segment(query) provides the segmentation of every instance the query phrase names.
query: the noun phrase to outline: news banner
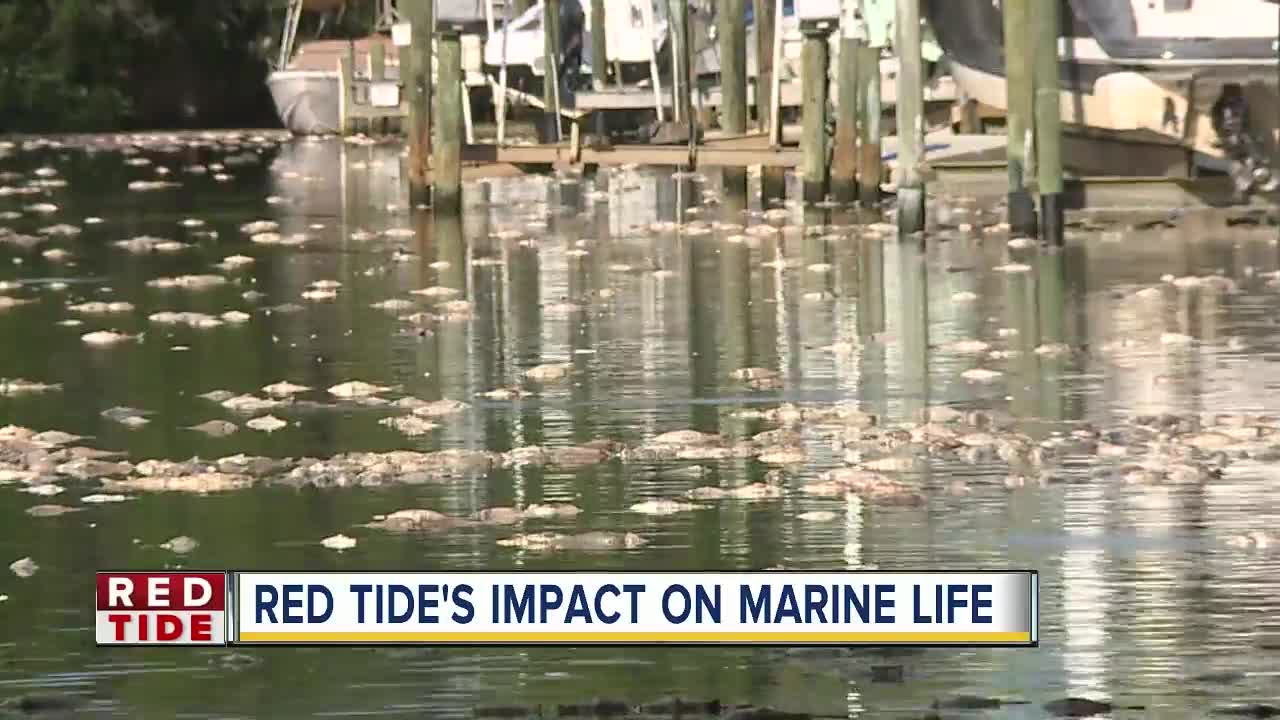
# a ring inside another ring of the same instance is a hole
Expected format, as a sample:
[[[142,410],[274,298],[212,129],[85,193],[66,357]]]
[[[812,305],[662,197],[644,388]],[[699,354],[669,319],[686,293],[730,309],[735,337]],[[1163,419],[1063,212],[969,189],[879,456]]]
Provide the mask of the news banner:
[[[874,572],[721,572],[653,573],[613,572],[510,573],[100,572],[96,578],[96,637],[98,645],[397,645],[696,645],[700,644],[1034,646],[1038,645],[1038,575],[1033,571],[900,573]]]

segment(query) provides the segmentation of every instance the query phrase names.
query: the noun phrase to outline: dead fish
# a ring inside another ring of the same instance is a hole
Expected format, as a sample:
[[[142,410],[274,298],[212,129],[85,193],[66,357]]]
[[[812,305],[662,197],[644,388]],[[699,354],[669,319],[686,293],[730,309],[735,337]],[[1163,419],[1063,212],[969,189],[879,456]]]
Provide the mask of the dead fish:
[[[37,300],[31,299],[15,298],[8,296],[0,295],[0,311],[7,310],[11,308],[34,303]]]
[[[237,254],[225,257],[222,261],[214,266],[225,271],[229,271],[245,267],[254,263],[256,259],[246,256]]]
[[[982,368],[972,368],[962,372],[961,377],[972,382],[992,382],[1004,374],[1000,372]]]
[[[260,220],[244,224],[240,227],[240,231],[247,235],[253,235],[259,233],[276,231],[280,225],[276,222],[268,220]]]
[[[29,557],[24,557],[9,564],[9,568],[18,578],[28,578],[35,574],[39,569],[39,565]]]
[[[431,418],[445,416],[458,413],[467,410],[470,406],[466,403],[460,401],[447,399],[430,402],[416,407],[412,411],[415,416]]]
[[[30,507],[26,509],[25,513],[33,517],[45,518],[48,517],[55,517],[74,512],[78,512],[81,508],[76,508],[55,504],[43,504]]]
[[[240,324],[248,322],[252,317],[248,314],[240,311],[232,310],[222,313],[219,317],[223,322],[234,324]]]
[[[682,512],[704,509],[706,506],[666,499],[655,499],[631,505],[629,509],[633,512],[641,514],[660,516],[670,515]]]
[[[53,483],[40,483],[42,484],[28,485],[19,491],[34,495],[48,497],[58,494],[64,491],[63,487]]]
[[[808,522],[829,522],[833,521],[839,517],[836,512],[828,511],[809,511],[795,516],[800,520]]]
[[[102,504],[124,502],[131,498],[121,494],[110,494],[98,493],[84,496],[80,498],[80,502],[91,504]]]
[[[524,517],[523,513],[518,509],[511,507],[493,507],[479,510],[472,514],[472,518],[476,521],[481,523],[499,525],[505,525],[514,524],[521,521]]]
[[[253,413],[278,407],[283,403],[279,400],[259,398],[252,395],[245,394],[229,398],[219,403],[226,408],[238,412]]]
[[[360,381],[349,381],[328,388],[328,392],[336,397],[345,398],[352,398],[365,397],[391,391],[396,388],[388,386],[380,386]]]
[[[92,301],[68,306],[67,309],[76,312],[88,314],[109,314],[131,312],[136,308],[132,303],[120,301],[108,302],[96,301]]]
[[[720,435],[705,433],[694,430],[678,430],[661,434],[650,440],[648,444],[659,445],[700,446],[721,444],[724,440]]]
[[[238,430],[238,426],[228,421],[222,420],[211,420],[195,426],[190,426],[187,429],[199,432],[209,437],[218,438],[229,436]]]
[[[214,390],[199,395],[196,397],[221,404],[222,402],[237,396],[233,392],[226,390]]]
[[[177,536],[161,544],[160,547],[176,554],[187,554],[195,550],[199,544],[197,540],[188,536]]]
[[[275,431],[286,427],[289,423],[272,415],[267,415],[248,420],[245,425],[251,429],[265,432],[269,434]]]
[[[107,330],[108,331],[96,331],[85,334],[81,336],[82,341],[90,346],[99,347],[110,347],[128,341],[141,341],[143,334],[130,335]]]
[[[571,504],[557,503],[539,504],[535,503],[528,506],[523,510],[523,515],[527,518],[543,519],[560,518],[572,519],[583,511],[579,508]]]
[[[207,472],[187,475],[128,478],[123,480],[104,480],[103,485],[108,490],[128,490],[144,492],[186,492],[200,494],[237,490],[250,487],[253,483],[253,479],[246,475],[217,472]]]
[[[378,421],[380,425],[388,426],[411,438],[423,435],[437,428],[439,424],[414,416],[399,416],[384,418]]]
[[[147,180],[136,180],[128,183],[127,190],[134,192],[147,192],[179,187],[179,183],[169,181]]]
[[[649,543],[645,538],[630,532],[623,533],[596,531],[592,531],[575,535],[570,535],[560,538],[553,543],[555,549],[564,550],[596,551],[640,548]]]
[[[413,508],[396,511],[366,524],[367,527],[383,529],[398,532],[443,529],[474,523],[469,520],[452,516],[432,510],[419,508]]]
[[[341,552],[355,547],[357,543],[355,539],[342,534],[338,534],[327,537],[319,542],[325,548]]]
[[[568,375],[572,369],[572,363],[549,363],[535,366],[525,371],[525,377],[536,382],[547,382],[562,379]]]
[[[221,275],[207,274],[199,275],[186,275],[174,277],[166,277],[158,278],[145,282],[148,287],[163,289],[204,290],[224,285],[229,282],[227,278]]]
[[[125,406],[116,406],[100,412],[100,415],[105,418],[125,425],[129,427],[139,427],[150,421],[145,417],[149,412]]]
[[[54,430],[37,433],[30,438],[31,441],[39,444],[53,446],[59,446],[69,444],[85,438],[83,436],[75,435],[61,431]]]
[[[12,396],[41,393],[59,390],[63,387],[61,383],[48,384],[40,382],[25,380],[20,378],[8,379],[0,379],[0,396]]]

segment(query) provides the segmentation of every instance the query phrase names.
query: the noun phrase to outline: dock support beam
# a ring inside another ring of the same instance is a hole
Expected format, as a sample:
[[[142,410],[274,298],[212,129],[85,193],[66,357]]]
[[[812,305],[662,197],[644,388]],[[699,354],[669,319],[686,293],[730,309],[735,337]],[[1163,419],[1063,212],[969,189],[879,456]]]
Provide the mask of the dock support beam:
[[[1008,171],[1008,221],[1013,234],[1033,237],[1037,231],[1035,203],[1027,187],[1028,152],[1032,145],[1034,41],[1031,36],[1030,7],[1031,0],[1003,0],[1003,28],[1007,97],[1006,125],[1008,142],[1006,148]]]
[[[437,116],[439,120],[437,131],[437,142],[434,148],[432,168],[433,190],[433,209],[438,214],[457,214],[461,205],[461,157],[463,124],[462,71],[460,33],[455,28],[438,32],[437,50],[439,62],[438,74],[439,90],[437,97]]]
[[[864,40],[857,40],[855,71],[856,75],[858,150],[857,170],[859,201],[863,206],[874,206],[880,202],[880,188],[883,172],[881,138],[881,83],[880,62],[881,48],[869,46]]]
[[[895,50],[899,60],[899,70],[896,87],[897,93],[896,116],[899,141],[897,194],[898,220],[900,236],[923,231],[925,227],[925,188],[920,166],[924,158],[923,77],[921,45],[920,0],[897,0],[895,25],[897,40]],[[1046,2],[1057,2],[1057,0],[1042,0]]]
[[[820,202],[824,199],[827,190],[828,162],[826,122],[827,118],[828,42],[832,29],[829,25],[803,28],[802,65],[802,121],[803,131],[801,139],[803,163],[803,198],[806,203]]]
[[[1058,43],[1060,24],[1058,14],[1059,0],[1034,0],[1036,33],[1036,60],[1034,64],[1037,184],[1040,195],[1040,239],[1046,244],[1061,246],[1064,240],[1065,223],[1064,219],[1061,141],[1061,111]]]
[[[744,0],[723,0],[719,4],[718,30],[721,67],[721,93],[720,124],[725,133],[731,135],[743,135],[746,130],[746,52],[745,5]]]
[[[400,5],[402,13],[406,15],[411,27],[410,49],[407,55],[409,62],[401,67],[402,81],[406,91],[409,114],[409,147],[408,170],[411,206],[425,206],[430,202],[429,163],[431,155],[432,61],[432,40],[434,32],[434,0],[408,0]]]
[[[853,6],[857,4],[851,0],[844,0],[845,9],[841,23],[836,75],[837,93],[835,113],[835,133],[831,172],[831,189],[834,197],[838,202],[849,203],[857,198],[857,80],[858,42],[855,35]]]

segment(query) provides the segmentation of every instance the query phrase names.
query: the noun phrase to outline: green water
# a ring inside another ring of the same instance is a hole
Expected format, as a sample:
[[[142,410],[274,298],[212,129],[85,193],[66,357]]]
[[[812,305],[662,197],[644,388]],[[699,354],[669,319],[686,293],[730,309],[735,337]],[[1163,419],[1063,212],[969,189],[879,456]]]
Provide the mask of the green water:
[[[0,279],[23,283],[6,294],[38,301],[0,311],[0,376],[64,384],[59,392],[0,399],[0,422],[91,436],[80,444],[127,452],[131,460],[252,454],[299,459],[363,450],[560,446],[607,438],[633,445],[664,431],[691,428],[739,439],[772,427],[734,415],[740,409],[848,400],[895,423],[937,403],[1007,415],[1035,439],[1140,413],[1278,412],[1278,295],[1266,280],[1278,263],[1274,228],[1225,227],[1219,218],[1184,217],[1174,229],[1079,231],[1062,253],[1007,249],[1004,237],[945,230],[927,248],[859,236],[862,216],[801,208],[768,220],[720,195],[717,173],[685,180],[662,168],[602,170],[596,177],[521,177],[468,182],[462,221],[439,221],[407,210],[398,148],[249,139],[145,144],[152,166],[129,166],[115,146],[13,149],[0,158],[1,185],[21,186],[47,165],[69,184],[37,196],[0,195],[0,210],[22,213],[0,225],[25,234],[62,222],[84,231],[26,249],[0,241]],[[1122,716],[1198,718],[1212,705],[1276,699],[1275,619],[1280,578],[1275,550],[1230,548],[1226,537],[1277,525],[1276,472],[1268,463],[1243,463],[1210,484],[1147,486],[1089,479],[1087,457],[1056,470],[1071,481],[1007,489],[1002,463],[927,462],[900,477],[925,491],[923,507],[896,507],[802,495],[796,488],[843,461],[828,441],[805,434],[809,461],[784,471],[782,500],[713,502],[709,509],[657,518],[627,512],[630,504],[703,486],[764,481],[768,467],[750,459],[711,461],[700,481],[669,474],[670,465],[611,462],[571,472],[530,466],[440,483],[321,489],[274,484],[214,495],[149,494],[48,519],[23,512],[35,503],[77,504],[97,483],[59,479],[67,491],[46,499],[0,485],[0,565],[30,555],[41,567],[33,577],[0,576],[0,696],[65,695],[85,714],[142,718],[459,717],[476,705],[576,703],[602,697],[641,702],[672,694],[846,717],[920,717],[934,699],[965,693],[1030,700],[988,715],[1044,718],[1040,703],[1072,694],[1149,707]],[[1041,572],[1041,647],[1034,649],[257,649],[96,648],[93,639],[93,571],[164,568],[358,570],[797,569],[1033,568]],[[398,536],[360,527],[374,515],[417,506],[462,516],[486,506],[571,502],[584,510],[574,521],[530,521],[524,531],[628,530],[651,541],[642,549],[611,553],[530,553],[496,545],[514,529],[485,527]],[[283,379],[317,389],[275,413],[291,425],[270,435],[245,429],[215,440],[183,428],[215,418],[246,420],[196,396],[218,388],[244,394]],[[333,402],[322,389],[350,379],[400,387],[387,398],[456,399],[473,406],[412,439],[376,422],[393,411]],[[417,327],[369,305],[432,285],[459,289],[471,317]],[[149,279],[199,272],[233,253],[256,258],[228,284],[200,292],[146,287]],[[1237,280],[1239,293],[1171,290],[1153,305],[1134,304],[1133,293],[1161,278],[1217,272]],[[519,383],[523,369],[545,362],[572,362],[571,378],[520,400],[487,400],[478,393]],[[147,316],[162,309],[217,314],[233,308],[252,314],[250,322],[202,330],[157,326]],[[254,245],[238,228],[253,219],[278,220],[281,234],[307,233],[301,248]],[[127,299],[136,310],[62,327],[67,303]],[[109,243],[146,234],[195,244],[179,254],[131,255]],[[228,168],[229,182],[184,171],[250,150],[261,162]],[[948,343],[973,337],[1022,354],[1000,361],[953,351]],[[780,388],[752,390],[730,374],[750,365],[780,370]],[[142,342],[90,349],[79,336],[103,328],[145,335]],[[148,410],[150,424],[131,430],[100,415],[115,405]],[[169,167],[180,188],[130,193],[129,181],[155,178],[154,165]],[[334,300],[314,302],[299,297],[317,279],[342,282]],[[177,534],[199,539],[199,548],[181,558],[157,546]],[[1005,372],[995,383],[967,382],[959,373],[977,365]],[[341,555],[317,543],[341,531],[360,543]],[[903,682],[877,682],[872,667],[902,665]],[[1125,358],[1097,350],[1120,337],[1135,340]],[[1076,349],[1061,359],[1032,352],[1050,341]],[[52,263],[40,254],[53,246],[71,250],[73,263]],[[412,235],[355,240],[352,235],[408,227]],[[197,237],[179,222],[201,219],[218,237]],[[835,522],[801,522],[799,513],[835,510]],[[1244,673],[1230,682],[1194,680],[1208,671]],[[782,227],[772,236],[713,224]],[[1190,334],[1195,344],[1161,343],[1161,333]],[[60,206],[48,216],[23,209],[39,201]],[[1029,272],[997,272],[1010,259],[1030,265]],[[263,311],[286,302],[297,312]]]

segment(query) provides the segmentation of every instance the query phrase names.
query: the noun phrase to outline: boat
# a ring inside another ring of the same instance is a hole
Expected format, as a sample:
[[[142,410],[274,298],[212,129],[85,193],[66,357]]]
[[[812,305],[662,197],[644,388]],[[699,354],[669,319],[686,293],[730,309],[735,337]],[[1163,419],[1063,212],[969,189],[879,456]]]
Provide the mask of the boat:
[[[1274,0],[1062,0],[1059,47],[1064,153],[1074,171],[1105,174],[1193,176],[1203,170],[1229,172],[1239,194],[1276,189],[1277,181],[1271,171],[1277,124],[1277,7]],[[925,0],[924,10],[946,55],[956,83],[968,97],[999,110],[1007,109],[1000,2],[988,0]]]
[[[322,35],[327,17],[344,11],[344,0],[290,0],[282,32],[278,58],[266,80],[279,118],[285,128],[297,135],[319,135],[340,133],[341,80],[338,68],[341,57],[350,55],[358,59],[352,73],[359,79],[368,79],[367,61],[373,48],[381,44],[386,54],[385,80],[398,81],[400,77],[397,48],[392,41],[391,29],[400,19],[392,0],[380,0],[372,32],[364,37],[349,39],[318,38],[304,43],[295,42],[304,12],[319,16],[317,35]],[[484,9],[478,0],[437,0],[437,13],[451,22],[467,25],[484,23]],[[479,37],[473,34],[463,34],[463,67],[468,85],[484,84],[479,69]]]

